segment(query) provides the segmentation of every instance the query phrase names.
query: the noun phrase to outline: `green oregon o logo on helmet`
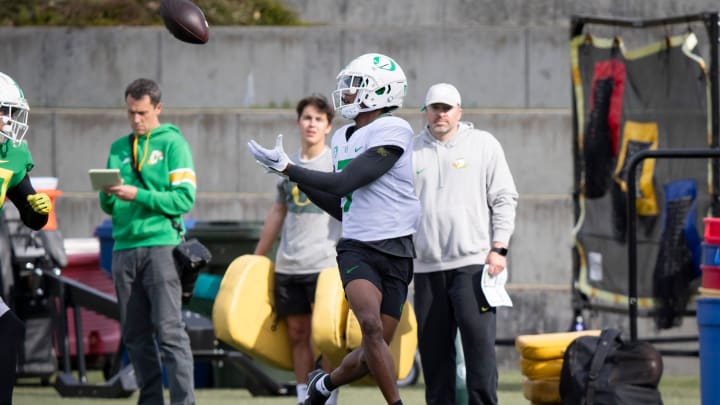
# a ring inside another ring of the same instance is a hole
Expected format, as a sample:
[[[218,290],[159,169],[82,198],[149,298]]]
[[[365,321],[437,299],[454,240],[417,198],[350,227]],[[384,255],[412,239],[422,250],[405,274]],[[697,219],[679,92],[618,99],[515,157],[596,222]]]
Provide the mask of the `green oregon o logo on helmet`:
[[[373,59],[373,64],[380,69],[381,69],[389,71],[394,71],[396,70],[396,66],[395,62],[391,59],[383,56],[381,55],[376,55]]]

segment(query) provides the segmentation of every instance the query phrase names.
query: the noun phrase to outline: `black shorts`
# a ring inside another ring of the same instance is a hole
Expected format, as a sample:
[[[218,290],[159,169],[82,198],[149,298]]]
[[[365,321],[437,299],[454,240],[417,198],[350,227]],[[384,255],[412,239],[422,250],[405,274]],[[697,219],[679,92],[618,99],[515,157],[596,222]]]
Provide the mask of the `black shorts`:
[[[294,275],[275,273],[275,284],[274,289],[276,313],[280,316],[312,314],[312,310],[319,273],[303,275]]]
[[[353,280],[362,279],[372,282],[382,293],[381,313],[392,317],[399,320],[407,297],[408,286],[413,276],[413,258],[394,256],[374,249],[358,241],[346,239],[342,239],[337,245],[338,259],[337,257],[343,287]]]

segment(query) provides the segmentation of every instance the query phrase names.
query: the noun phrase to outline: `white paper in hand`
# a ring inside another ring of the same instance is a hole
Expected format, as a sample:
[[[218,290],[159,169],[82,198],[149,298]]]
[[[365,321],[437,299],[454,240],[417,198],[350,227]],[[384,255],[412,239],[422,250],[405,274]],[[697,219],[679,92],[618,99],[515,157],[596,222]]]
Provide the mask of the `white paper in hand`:
[[[493,307],[504,306],[512,307],[513,305],[511,300],[505,288],[505,286],[507,279],[507,268],[495,276],[491,276],[488,271],[488,266],[484,265],[481,280],[481,287],[489,305]]]

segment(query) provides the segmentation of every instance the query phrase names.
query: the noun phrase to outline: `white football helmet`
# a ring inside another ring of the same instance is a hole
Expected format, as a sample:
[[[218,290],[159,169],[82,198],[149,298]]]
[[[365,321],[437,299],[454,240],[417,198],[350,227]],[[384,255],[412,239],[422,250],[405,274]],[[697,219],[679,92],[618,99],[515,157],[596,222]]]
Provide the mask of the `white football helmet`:
[[[337,76],[337,88],[332,94],[334,107],[345,119],[354,119],[360,112],[372,111],[388,107],[401,107],[407,91],[407,80],[402,68],[390,57],[376,53],[369,53],[358,57],[349,63]]]
[[[29,106],[20,87],[13,79],[0,71],[0,136],[0,143],[3,143],[10,139],[16,144],[21,143],[28,129],[27,121],[28,119]]]

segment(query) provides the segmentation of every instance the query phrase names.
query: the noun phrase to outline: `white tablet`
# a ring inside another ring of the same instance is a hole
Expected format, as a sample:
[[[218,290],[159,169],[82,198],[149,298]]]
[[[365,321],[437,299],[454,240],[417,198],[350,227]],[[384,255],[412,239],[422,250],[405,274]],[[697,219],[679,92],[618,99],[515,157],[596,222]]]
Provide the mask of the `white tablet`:
[[[89,169],[88,172],[91,181],[92,187],[94,191],[99,191],[105,186],[110,186],[122,184],[122,180],[119,169]]]

